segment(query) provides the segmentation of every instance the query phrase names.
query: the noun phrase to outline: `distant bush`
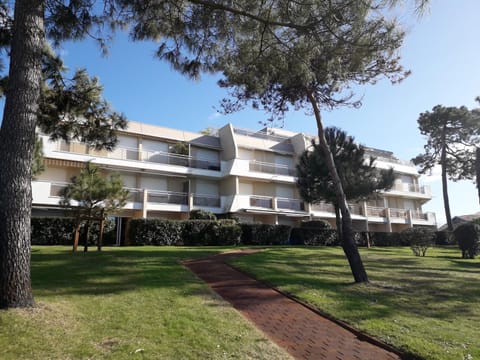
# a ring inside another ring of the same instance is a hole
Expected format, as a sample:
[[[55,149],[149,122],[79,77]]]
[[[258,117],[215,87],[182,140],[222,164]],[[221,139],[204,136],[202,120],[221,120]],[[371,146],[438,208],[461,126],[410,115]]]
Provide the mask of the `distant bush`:
[[[59,217],[45,217],[41,218],[31,218],[31,245],[73,245],[73,239],[75,230],[76,222],[75,218]],[[115,243],[115,221],[107,219],[104,223],[103,245],[111,245]],[[91,223],[89,241],[89,245],[95,244],[98,240],[100,223],[97,221]],[[84,223],[80,229],[81,235],[84,228]],[[80,243],[84,240],[80,236]]]
[[[199,209],[194,209],[196,210],[191,210],[189,214],[189,219],[192,220],[217,220],[217,219],[216,215],[211,212]]]
[[[236,245],[240,244],[241,230],[240,226],[233,220],[221,220],[217,221],[205,220],[189,220],[181,222],[183,226],[182,234],[183,244],[190,246],[205,246]]]
[[[76,224],[75,219],[71,218],[31,218],[31,241],[32,245],[73,245],[73,237]]]
[[[290,244],[293,245],[321,246],[332,245],[338,245],[338,238],[337,233],[328,222],[320,220],[315,220],[311,221],[306,221],[301,223],[300,228],[293,228],[291,232],[290,239]]]
[[[454,236],[462,252],[462,258],[467,258],[474,259],[477,254],[478,254],[480,246],[479,233],[480,235],[480,226],[476,224],[472,223],[464,223],[455,228],[454,232]]]
[[[132,219],[130,222],[130,227],[129,234],[132,245],[177,245],[181,244],[182,238],[182,224],[178,221],[159,219]]]
[[[384,247],[393,246],[406,246],[402,241],[401,237],[399,233],[381,232],[370,232],[369,235],[371,244],[375,246],[381,246],[379,247],[386,246]]]
[[[452,232],[444,230],[445,231],[436,231],[435,234],[435,244],[440,246],[445,245],[450,245],[456,242]]]
[[[310,228],[326,230],[329,229],[327,230],[333,229],[330,223],[326,221],[322,220],[308,220],[310,221],[305,221],[301,222],[300,227],[303,228]]]
[[[408,243],[411,248],[413,252],[416,256],[425,256],[428,248],[434,245],[435,234],[433,230],[429,228],[415,227],[413,228],[407,229],[401,232],[400,235],[403,243]]]
[[[240,225],[242,232],[241,239],[241,243],[245,245],[281,245],[288,244],[289,239],[290,235],[291,227],[286,225],[253,224],[247,223],[241,223]]]

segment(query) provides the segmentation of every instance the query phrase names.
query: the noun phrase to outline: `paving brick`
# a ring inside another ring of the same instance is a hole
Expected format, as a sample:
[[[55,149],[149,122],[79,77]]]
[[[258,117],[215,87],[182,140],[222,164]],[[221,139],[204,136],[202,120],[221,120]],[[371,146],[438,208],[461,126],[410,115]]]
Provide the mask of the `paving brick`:
[[[227,260],[256,250],[248,250],[235,253],[226,253],[203,259],[188,261],[184,264],[223,298],[229,302],[273,341],[283,348],[296,359],[312,360],[316,359],[335,360],[348,360],[352,359],[371,360],[400,360],[400,356],[364,339],[360,339],[355,333],[320,315],[307,307],[272,289],[228,265]]]

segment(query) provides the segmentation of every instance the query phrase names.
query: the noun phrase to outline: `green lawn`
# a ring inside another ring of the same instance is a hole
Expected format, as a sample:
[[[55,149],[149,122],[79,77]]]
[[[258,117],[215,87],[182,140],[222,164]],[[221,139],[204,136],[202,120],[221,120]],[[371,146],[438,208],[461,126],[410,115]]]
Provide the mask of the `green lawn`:
[[[218,249],[155,247],[127,248],[107,248],[101,253],[94,252],[72,254],[69,248],[55,247],[34,247],[32,257],[32,280],[37,307],[33,309],[0,311],[0,359],[238,359],[289,359],[287,355],[268,340],[227,304],[213,293],[177,261],[183,259],[208,255],[223,250]]]
[[[362,249],[361,254],[371,281],[370,285],[355,285],[349,268],[341,248],[275,248],[236,260],[235,265],[263,280],[310,303],[322,310],[405,351],[418,355],[426,359],[480,360],[480,260],[462,260],[458,249],[429,249],[425,258],[414,257],[409,248],[382,248]]]

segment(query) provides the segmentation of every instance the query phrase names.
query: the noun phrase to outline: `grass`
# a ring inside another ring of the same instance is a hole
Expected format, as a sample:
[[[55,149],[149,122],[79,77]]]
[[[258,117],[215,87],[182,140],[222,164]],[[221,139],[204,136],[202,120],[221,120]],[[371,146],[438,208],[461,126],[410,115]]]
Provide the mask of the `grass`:
[[[32,282],[37,305],[34,309],[0,311],[0,359],[168,359],[289,359],[288,355],[273,344],[177,261],[183,259],[204,256],[224,250],[220,248],[169,248],[165,247],[119,248],[107,248],[101,253],[94,252],[72,254],[69,248],[57,247],[34,247],[32,255]]]
[[[277,287],[302,299],[327,313],[385,341],[404,351],[426,359],[447,360],[480,359],[480,339],[479,335],[480,317],[480,260],[462,260],[458,249],[429,248],[426,257],[415,257],[409,248],[374,248],[361,250],[361,254],[372,284],[354,284],[350,269],[341,248],[274,248],[236,260],[235,265]]]

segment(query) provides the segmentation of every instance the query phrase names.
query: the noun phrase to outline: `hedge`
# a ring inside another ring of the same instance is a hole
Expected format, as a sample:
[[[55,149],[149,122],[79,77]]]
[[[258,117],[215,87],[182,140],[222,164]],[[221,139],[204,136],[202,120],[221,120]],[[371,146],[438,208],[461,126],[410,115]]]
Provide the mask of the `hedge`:
[[[129,238],[132,245],[179,245],[182,240],[182,234],[183,228],[181,222],[177,221],[158,219],[132,219],[130,222]]]
[[[71,218],[31,218],[31,245],[73,245],[73,239],[76,223],[75,219]],[[111,245],[115,243],[115,224],[113,220],[107,220],[104,224],[104,230],[103,245]],[[99,234],[99,222],[92,222],[90,232],[89,245],[96,244]],[[80,243],[82,243],[83,239],[81,236]],[[81,230],[83,230],[83,224]]]
[[[290,236],[291,227],[287,225],[279,225],[259,224],[241,223],[240,226],[242,231],[241,238],[241,244],[248,245],[283,245],[288,244]]]

